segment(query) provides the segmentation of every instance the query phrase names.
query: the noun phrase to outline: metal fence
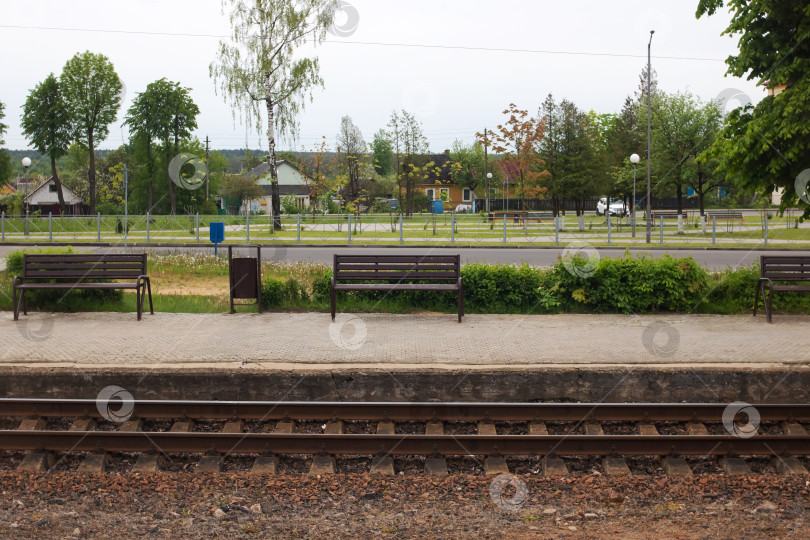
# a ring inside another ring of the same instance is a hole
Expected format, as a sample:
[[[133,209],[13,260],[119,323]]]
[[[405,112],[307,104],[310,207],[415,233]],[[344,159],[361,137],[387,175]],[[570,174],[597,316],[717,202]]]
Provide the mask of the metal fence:
[[[633,220],[629,218],[606,218],[590,214],[579,218],[571,214],[554,218],[538,214],[496,211],[489,214],[418,214],[408,217],[397,214],[324,215],[320,214],[282,215],[282,230],[274,230],[272,218],[266,215],[234,216],[164,215],[96,216],[72,216],[32,215],[23,217],[0,214],[0,241],[20,243],[56,242],[61,243],[208,243],[210,222],[223,222],[225,226],[225,241],[231,243],[262,243],[356,245],[463,245],[498,246],[565,245],[576,242],[598,245],[646,245],[646,223],[640,214],[633,233]],[[651,224],[651,244],[673,246],[765,246],[810,247],[810,223],[798,223],[798,213],[779,216],[772,212],[749,212],[741,215],[736,214],[707,219],[694,212],[681,216],[657,217]]]

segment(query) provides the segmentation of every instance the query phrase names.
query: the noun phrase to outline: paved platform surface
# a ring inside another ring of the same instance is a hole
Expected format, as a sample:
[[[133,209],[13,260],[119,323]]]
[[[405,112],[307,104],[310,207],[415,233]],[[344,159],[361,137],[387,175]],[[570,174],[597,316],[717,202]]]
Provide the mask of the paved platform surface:
[[[285,370],[380,369],[547,369],[553,366],[691,366],[731,368],[810,366],[810,316],[776,316],[773,324],[767,324],[764,316],[668,315],[633,316],[613,315],[468,315],[460,325],[453,314],[339,314],[334,324],[326,313],[201,314],[146,314],[140,323],[134,313],[32,313],[15,323],[10,312],[0,312],[0,366],[70,367],[207,368],[217,367]]]

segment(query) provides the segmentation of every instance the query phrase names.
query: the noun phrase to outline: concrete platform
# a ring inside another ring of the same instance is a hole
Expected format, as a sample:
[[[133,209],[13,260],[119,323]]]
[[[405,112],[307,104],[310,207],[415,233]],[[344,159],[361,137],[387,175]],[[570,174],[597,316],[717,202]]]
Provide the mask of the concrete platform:
[[[627,316],[619,315],[467,315],[460,325],[452,314],[339,314],[334,324],[326,313],[211,314],[147,314],[138,322],[134,313],[84,313],[66,314],[34,313],[14,322],[9,311],[0,313],[0,365],[142,366],[155,367],[220,365],[224,367],[254,366],[276,369],[331,369],[336,366],[378,367],[382,368],[415,366],[432,369],[456,369],[463,366],[493,367],[573,364],[593,366],[642,365],[806,365],[810,359],[810,316],[775,316],[773,325],[766,323],[764,316],[664,315]]]
[[[121,386],[138,399],[238,399],[453,400],[704,401],[805,401],[810,393],[810,316],[776,316],[772,325],[762,316],[657,315],[645,316],[599,315],[468,315],[460,325],[453,314],[339,314],[334,324],[326,313],[210,314],[146,314],[140,323],[133,313],[33,313],[14,323],[8,311],[0,313],[0,395],[12,397],[95,397],[104,386]]]

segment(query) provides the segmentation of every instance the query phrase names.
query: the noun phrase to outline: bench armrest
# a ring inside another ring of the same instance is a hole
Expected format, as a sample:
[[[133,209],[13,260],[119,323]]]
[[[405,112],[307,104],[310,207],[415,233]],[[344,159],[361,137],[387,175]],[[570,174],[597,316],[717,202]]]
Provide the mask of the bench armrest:
[[[330,278],[330,288],[334,289],[335,285],[336,285],[336,281],[334,275]]]
[[[24,283],[24,278],[15,275],[12,279],[12,287],[15,288],[19,282],[20,284]]]

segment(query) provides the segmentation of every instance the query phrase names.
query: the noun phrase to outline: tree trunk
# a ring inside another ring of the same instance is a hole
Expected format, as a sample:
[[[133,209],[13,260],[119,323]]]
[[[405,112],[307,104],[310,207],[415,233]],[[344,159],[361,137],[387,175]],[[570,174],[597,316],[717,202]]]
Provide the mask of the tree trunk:
[[[677,213],[681,215],[683,208],[682,194],[683,196],[681,184],[676,186],[677,209]]]
[[[93,131],[91,128],[88,132],[89,164],[88,176],[89,190],[89,207],[90,215],[94,215],[96,212],[96,186],[95,165],[94,144]]]
[[[703,216],[705,215],[704,204],[704,196],[705,196],[703,184],[704,184],[703,178],[704,176],[702,171],[698,171],[698,181],[697,192],[699,203],[700,215]]]
[[[170,211],[172,215],[176,215],[176,196],[174,188],[174,183],[172,179],[169,174],[168,169],[171,159],[170,155],[171,151],[170,142],[168,139],[165,141],[166,151],[166,162],[167,180],[168,190],[170,201]],[[179,170],[177,174],[180,174]]]
[[[271,203],[273,218],[273,226],[274,230],[281,230],[280,203],[280,193],[278,181],[278,170],[276,164],[276,149],[274,129],[274,105],[270,93],[270,79],[268,74],[265,79],[265,99],[267,111],[267,119],[268,125],[267,130],[269,154],[268,155],[268,164],[271,175]]]
[[[147,184],[148,206],[148,211],[151,215],[153,211],[153,189],[154,169],[154,165],[152,157],[151,136],[147,133],[147,171],[148,177]]]
[[[64,215],[66,214],[66,205],[65,205],[61,181],[58,176],[58,172],[56,166],[56,162],[55,158],[51,155],[51,160],[52,176],[57,189],[58,200],[61,214]]]

